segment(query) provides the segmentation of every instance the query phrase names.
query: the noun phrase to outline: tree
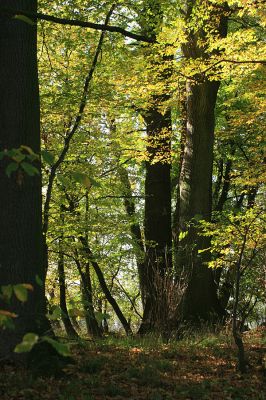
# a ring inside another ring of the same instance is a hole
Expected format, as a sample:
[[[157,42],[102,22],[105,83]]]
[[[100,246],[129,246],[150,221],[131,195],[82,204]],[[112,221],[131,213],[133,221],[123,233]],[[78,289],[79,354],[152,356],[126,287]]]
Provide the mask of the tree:
[[[197,233],[197,219],[210,220],[212,209],[212,185],[213,151],[215,120],[215,110],[217,94],[221,82],[214,76],[211,80],[203,74],[196,72],[192,79],[187,84],[186,115],[187,121],[185,143],[179,185],[179,231],[185,233],[179,244],[179,251],[177,263],[180,270],[184,270],[188,277],[187,288],[184,295],[181,307],[182,318],[186,320],[195,320],[199,319],[210,320],[212,314],[221,317],[223,311],[219,304],[212,272],[206,265],[206,251],[203,256],[199,251],[209,247],[209,241]],[[208,50],[208,37],[212,30],[218,38],[224,38],[227,33],[227,9],[223,7],[213,6],[207,2],[202,5],[203,10],[193,1],[188,1],[184,10],[187,27],[187,40],[183,45],[183,52],[186,59],[195,61],[210,58],[213,53]],[[207,19],[207,23],[203,23],[202,12]]]
[[[29,24],[24,21],[1,14],[0,35],[0,45],[1,59],[0,63],[1,79],[1,90],[0,113],[1,117],[0,128],[0,149],[1,153],[0,170],[0,186],[1,190],[0,209],[0,283],[6,287],[10,285],[24,284],[31,285],[33,290],[29,294],[27,301],[24,295],[19,296],[22,302],[13,298],[10,304],[3,304],[3,297],[1,301],[1,306],[12,310],[17,316],[14,320],[15,330],[1,330],[0,337],[0,351],[1,357],[11,357],[15,346],[28,331],[42,334],[51,328],[45,316],[46,309],[44,287],[44,268],[41,226],[42,222],[41,211],[41,183],[40,162],[33,153],[40,155],[39,99],[37,65],[37,42],[36,37],[37,29],[36,24]],[[12,7],[35,13],[37,9],[37,1],[17,1],[12,1]],[[10,1],[2,1],[1,6],[10,8]]]

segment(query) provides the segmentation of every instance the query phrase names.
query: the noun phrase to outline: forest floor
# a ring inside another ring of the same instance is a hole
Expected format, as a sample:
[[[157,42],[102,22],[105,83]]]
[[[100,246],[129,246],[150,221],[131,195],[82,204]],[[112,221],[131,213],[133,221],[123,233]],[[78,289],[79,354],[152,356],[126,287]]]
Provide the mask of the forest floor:
[[[220,335],[216,336],[208,334],[188,338],[181,341],[171,341],[167,344],[163,344],[161,340],[149,337],[145,338],[117,338],[109,337],[98,342],[84,341],[78,345],[72,345],[74,363],[67,366],[64,370],[64,376],[60,378],[42,377],[35,378],[23,368],[15,369],[11,365],[1,366],[0,383],[0,400],[161,400],[243,400],[266,400],[265,363],[265,331],[261,328],[244,334],[245,346],[250,365],[248,373],[243,375],[236,372],[236,349],[229,335]]]

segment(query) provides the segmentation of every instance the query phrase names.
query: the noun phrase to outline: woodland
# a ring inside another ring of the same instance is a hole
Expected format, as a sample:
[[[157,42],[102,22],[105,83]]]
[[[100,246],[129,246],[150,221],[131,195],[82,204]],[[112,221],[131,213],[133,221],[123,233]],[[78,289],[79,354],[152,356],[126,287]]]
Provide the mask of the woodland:
[[[264,352],[266,319],[265,296],[265,207],[266,5],[264,0],[121,0],[117,1],[43,0],[0,0],[0,371],[0,400],[42,399],[75,400],[126,399],[138,400],[205,399],[264,399],[266,364]]]

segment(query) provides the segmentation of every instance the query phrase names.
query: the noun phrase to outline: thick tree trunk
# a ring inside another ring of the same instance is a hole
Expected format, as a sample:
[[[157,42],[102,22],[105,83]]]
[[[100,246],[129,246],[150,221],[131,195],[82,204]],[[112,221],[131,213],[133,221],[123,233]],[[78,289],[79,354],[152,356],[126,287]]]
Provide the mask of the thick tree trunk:
[[[208,248],[210,243],[208,238],[200,236],[196,225],[198,219],[210,220],[212,208],[212,176],[214,129],[214,112],[219,83],[207,81],[199,84],[189,84],[187,102],[187,132],[183,162],[180,180],[180,227],[183,232],[187,232],[185,237],[179,242],[179,254],[178,258],[179,268],[187,272],[188,285],[182,303],[182,319],[209,319],[212,314],[220,314],[221,310],[218,301],[212,271],[205,264],[208,259],[208,253],[198,251]]]
[[[183,162],[181,171],[179,189],[180,196],[179,223],[180,231],[184,233],[183,238],[179,243],[178,259],[179,271],[184,271],[187,279],[187,285],[180,308],[181,319],[193,321],[218,319],[223,314],[223,310],[218,301],[217,291],[212,272],[206,264],[209,259],[209,251],[200,252],[210,247],[210,239],[200,235],[196,221],[200,219],[210,221],[212,209],[212,185],[213,151],[215,119],[215,106],[220,82],[212,80],[201,74],[194,74],[194,80],[187,82],[187,128]],[[183,47],[184,56],[189,60],[194,59],[202,60],[209,57],[207,37],[209,32],[205,32],[205,25],[199,26],[190,25],[194,10],[199,5],[193,0],[188,0],[185,4],[186,21],[188,25],[187,36],[187,42]],[[209,14],[209,23],[221,38],[227,35],[227,10],[225,5],[218,7],[205,3]]]
[[[148,140],[147,153],[145,187],[145,218],[144,222],[145,250],[144,274],[142,274],[142,286],[144,294],[144,310],[142,323],[138,333],[145,333],[158,328],[161,323],[160,318],[160,304],[163,304],[162,298],[161,287],[160,281],[164,280],[166,272],[172,270],[172,237],[171,214],[171,162],[170,158],[171,144],[171,113],[168,109],[164,115],[156,109],[150,109],[144,115],[146,126]]]
[[[26,332],[35,332],[41,334],[50,329],[50,325],[45,316],[46,312],[44,286],[36,285],[36,275],[44,281],[44,271],[41,226],[41,175],[29,176],[20,169],[12,173],[10,179],[6,174],[5,170],[12,160],[5,156],[0,162],[0,285],[27,283],[32,285],[34,289],[25,303],[13,300],[10,305],[1,303],[0,307],[16,313],[18,317],[14,319],[15,330],[0,330],[0,357],[11,357],[14,347]],[[39,111],[38,78],[37,71],[36,27],[19,20],[2,16],[0,22],[0,89],[1,93],[0,106],[0,151],[18,148],[22,145],[29,146],[35,153],[40,154]],[[37,7],[37,1],[16,0],[2,0],[0,6],[36,12]],[[40,170],[40,164],[34,166]]]

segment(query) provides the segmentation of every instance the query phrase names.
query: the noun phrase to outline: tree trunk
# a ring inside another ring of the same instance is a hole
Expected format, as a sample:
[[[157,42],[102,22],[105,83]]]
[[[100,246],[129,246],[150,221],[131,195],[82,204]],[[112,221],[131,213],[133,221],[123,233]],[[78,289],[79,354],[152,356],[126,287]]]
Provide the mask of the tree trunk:
[[[129,178],[126,168],[119,164],[118,170],[118,174],[123,185],[123,192],[125,196],[124,200],[124,204],[127,215],[132,221],[130,225],[130,229],[132,238],[135,243],[136,251],[135,250],[136,258],[136,262],[138,271],[140,290],[142,301],[143,307],[145,303],[146,294],[145,275],[145,258],[144,260],[145,250],[144,245],[142,237],[140,224],[137,220],[136,215],[136,209]]]
[[[121,323],[127,335],[132,335],[132,330],[115,299],[112,295],[107,285],[103,274],[97,262],[93,259],[93,255],[91,251],[85,238],[80,237],[80,240],[83,245],[83,249],[95,271],[96,274],[100,285],[103,292],[107,300],[112,307]]]
[[[187,111],[187,134],[182,168],[180,180],[180,229],[187,234],[179,243],[179,254],[178,259],[179,269],[187,272],[188,284],[182,304],[182,319],[209,319],[212,313],[220,313],[221,309],[219,306],[212,271],[204,263],[208,261],[208,253],[204,252],[199,255],[198,251],[210,247],[210,242],[208,238],[200,236],[196,225],[198,219],[210,221],[212,206],[212,176],[214,129],[214,112],[219,82],[206,82],[199,84],[188,84]]]
[[[95,317],[93,304],[92,291],[92,287],[90,273],[90,264],[91,263],[87,262],[85,268],[85,273],[81,271],[82,273],[81,277],[82,281],[82,295],[85,313],[85,317],[87,329],[88,334],[94,337],[101,337],[102,333],[100,328]]]
[[[46,312],[44,285],[36,285],[36,275],[44,282],[44,270],[41,225],[41,174],[30,176],[20,168],[8,177],[5,171],[7,167],[13,160],[6,156],[0,161],[0,281],[1,285],[25,283],[31,284],[35,290],[29,293],[28,300],[23,304],[13,298],[10,305],[1,303],[0,307],[16,313],[18,317],[14,319],[15,330],[0,330],[0,357],[12,357],[14,347],[27,332],[35,332],[41,334],[49,330],[51,326],[45,316]],[[0,89],[1,93],[0,106],[0,151],[18,148],[22,145],[29,146],[35,153],[40,154],[39,109],[38,79],[37,70],[36,27],[19,20],[2,15],[0,23]],[[2,0],[0,6],[9,8],[20,9],[32,12],[37,12],[37,1],[16,0]],[[40,171],[40,163],[35,163],[35,167]]]
[[[144,304],[143,319],[138,333],[146,333],[157,329],[161,322],[159,321],[160,307],[162,303],[160,287],[167,271],[172,271],[172,237],[171,214],[171,135],[172,131],[171,116],[171,110],[165,106],[169,96],[167,84],[172,72],[168,63],[172,61],[172,56],[162,55],[154,60],[149,67],[151,82],[164,86],[162,91],[159,87],[157,92],[149,95],[148,106],[140,111],[146,125],[147,139],[147,152],[145,186],[144,234],[145,238],[145,251],[144,270],[140,277]],[[142,32],[155,40],[163,21],[163,13],[160,0],[146,0],[143,4],[143,9],[139,18]],[[146,55],[158,54],[152,43],[149,48],[145,49]],[[154,67],[157,72],[151,72]]]
[[[68,311],[66,301],[66,288],[65,275],[64,260],[64,256],[62,248],[62,238],[60,238],[59,241],[59,251],[58,268],[59,286],[59,290],[60,306],[62,313],[62,321],[64,325],[67,335],[72,338],[78,338],[78,335],[71,322]]]
[[[165,114],[161,114],[157,109],[150,109],[145,114],[145,119],[148,139],[146,168],[145,189],[145,217],[144,224],[145,246],[145,260],[144,264],[145,268],[141,285],[144,289],[144,309],[143,318],[139,333],[146,333],[155,329],[160,324],[158,311],[162,302],[159,281],[164,279],[166,272],[172,270],[172,237],[171,214],[171,163],[170,159],[171,141],[171,112],[168,110]]]
[[[223,314],[223,310],[218,301],[216,286],[214,282],[212,270],[207,267],[206,263],[209,259],[209,251],[199,252],[210,247],[210,239],[200,235],[197,223],[199,219],[210,221],[212,209],[212,183],[213,153],[215,118],[215,106],[220,82],[212,80],[201,74],[194,74],[194,80],[187,82],[187,128],[185,146],[179,186],[180,194],[179,225],[184,237],[179,243],[178,260],[180,271],[185,271],[187,278],[187,286],[181,304],[181,319],[194,321],[215,319]],[[190,24],[194,9],[198,5],[194,0],[186,1],[186,16],[188,27],[188,41],[183,47],[183,53],[187,59],[207,59],[210,55],[203,45],[208,34],[205,30],[205,25],[195,27],[192,22],[192,28]],[[209,3],[209,22],[221,37],[225,37],[227,33],[227,23],[226,10],[222,7],[213,7]]]

